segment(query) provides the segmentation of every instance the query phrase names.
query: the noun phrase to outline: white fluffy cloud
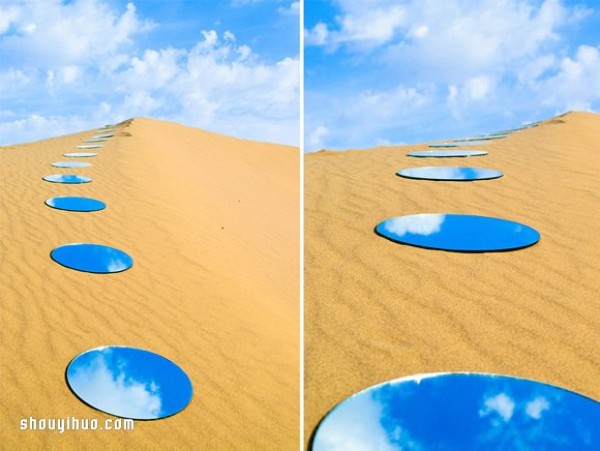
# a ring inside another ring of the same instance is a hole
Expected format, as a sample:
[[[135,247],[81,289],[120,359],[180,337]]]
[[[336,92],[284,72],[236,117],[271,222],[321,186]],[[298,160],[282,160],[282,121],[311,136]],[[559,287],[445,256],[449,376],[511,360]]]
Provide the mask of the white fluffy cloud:
[[[363,77],[369,90],[378,92],[381,100],[378,110],[388,112],[391,104],[395,109],[385,120],[390,127],[393,120],[399,130],[406,125],[405,116],[399,109],[402,105],[397,92],[417,92],[420,100],[409,107],[421,124],[447,117],[447,122],[475,124],[481,118],[506,118],[527,111],[531,114],[551,114],[568,109],[591,109],[600,102],[600,48],[590,45],[573,46],[567,37],[592,11],[561,0],[483,0],[479,2],[464,0],[409,0],[401,2],[393,0],[372,0],[368,2],[355,2],[351,0],[332,0],[340,13],[330,22],[318,21],[305,31],[305,43],[310,47],[322,49],[325,56],[338,61],[337,71],[350,71],[356,75],[348,85],[348,92],[344,93],[341,80],[332,96],[337,99],[320,99],[329,106],[349,97],[355,97],[354,108],[369,111],[369,100],[362,94],[359,80]],[[349,148],[374,145],[384,129],[379,120],[370,120],[370,126],[358,115],[354,124],[349,122],[345,109],[318,109],[309,102],[306,108],[309,123],[326,126],[330,131],[328,138],[321,144]],[[335,139],[339,127],[346,127],[346,131],[360,127],[364,137],[356,143],[339,144]],[[309,98],[319,98],[313,95],[310,76],[305,84]]]
[[[157,47],[140,48],[140,38],[153,30],[158,24],[140,17],[132,2],[120,11],[114,8],[105,0],[75,0],[67,4],[58,0],[22,0],[9,7],[0,6],[0,101],[5,109],[0,119],[1,145],[56,135],[64,131],[77,131],[76,126],[86,128],[135,116],[152,116],[239,137],[298,145],[299,113],[299,60],[294,54],[297,49],[290,49],[290,56],[277,61],[265,61],[247,45],[237,42],[234,32],[226,31],[219,35],[215,30],[199,30],[196,44],[190,48]],[[290,13],[298,10],[298,2],[285,2],[279,7]]]

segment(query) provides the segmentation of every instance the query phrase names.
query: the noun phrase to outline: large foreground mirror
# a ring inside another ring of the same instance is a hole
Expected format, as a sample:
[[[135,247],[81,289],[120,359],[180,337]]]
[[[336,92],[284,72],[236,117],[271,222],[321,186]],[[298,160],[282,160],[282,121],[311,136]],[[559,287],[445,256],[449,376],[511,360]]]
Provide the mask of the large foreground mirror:
[[[88,183],[92,181],[92,178],[73,174],[53,174],[55,175],[50,175],[42,177],[43,180],[54,183],[75,184]]]
[[[54,197],[46,200],[45,204],[53,208],[61,210],[77,212],[89,212],[98,211],[107,207],[103,202],[91,198],[71,196],[62,196],[60,197]]]
[[[468,252],[482,252],[503,251],[523,248],[537,243],[541,235],[531,227],[515,222],[499,218],[473,215],[444,213],[442,214],[420,214],[396,217],[383,221],[376,226],[376,233],[394,242],[425,248],[451,251]]]
[[[398,171],[396,174],[401,177],[413,179],[433,180],[442,181],[465,181],[486,180],[498,178],[503,176],[502,172],[496,170],[470,167],[419,167],[417,168],[409,168]]]
[[[425,158],[429,157],[434,158],[463,157],[480,156],[489,154],[487,151],[477,150],[450,150],[446,151],[442,150],[432,150],[430,151],[416,151],[408,153],[407,156],[414,157],[418,157]]]
[[[130,268],[133,264],[133,259],[126,253],[118,249],[103,245],[87,243],[75,243],[61,246],[54,249],[51,253],[51,258],[56,262],[68,268],[80,271],[94,273],[116,273],[124,271]]]
[[[69,364],[66,371],[67,384],[77,397],[94,408],[112,415],[139,420],[148,420],[164,418],[176,414],[185,408],[191,400],[193,391],[191,381],[183,370],[173,362],[153,352],[131,347],[110,346],[93,349],[76,356]]]
[[[486,374],[450,373],[424,375],[395,380],[371,387],[348,398],[332,410],[323,420],[316,430],[312,444],[312,451],[338,451],[353,450],[372,451],[428,450],[453,451],[476,450],[600,450],[600,403],[564,389],[530,380]]]

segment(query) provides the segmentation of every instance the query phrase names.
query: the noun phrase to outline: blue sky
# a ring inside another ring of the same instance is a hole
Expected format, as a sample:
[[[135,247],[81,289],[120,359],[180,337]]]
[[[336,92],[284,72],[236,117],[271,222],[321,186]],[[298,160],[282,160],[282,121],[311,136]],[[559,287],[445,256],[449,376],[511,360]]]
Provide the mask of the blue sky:
[[[466,0],[373,0],[357,2],[352,0],[305,0],[305,146],[307,150],[361,148],[379,145],[411,143],[452,138],[495,131],[550,117],[568,110],[600,111],[600,4],[594,1],[548,0],[484,0],[477,2]]]
[[[20,0],[1,0],[0,5],[0,145],[29,141],[82,130],[136,116],[145,116],[174,121],[237,137],[299,145],[299,2],[292,0]]]

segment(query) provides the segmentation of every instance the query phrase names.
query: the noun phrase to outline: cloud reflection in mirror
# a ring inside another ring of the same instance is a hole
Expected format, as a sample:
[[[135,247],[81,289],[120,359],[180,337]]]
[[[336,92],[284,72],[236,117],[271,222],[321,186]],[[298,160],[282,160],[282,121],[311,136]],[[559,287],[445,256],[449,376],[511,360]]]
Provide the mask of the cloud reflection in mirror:
[[[74,243],[61,246],[54,249],[51,253],[51,258],[56,262],[68,268],[84,272],[98,273],[100,274],[121,272],[130,268],[133,264],[133,259],[127,254],[121,250],[104,245],[88,243]]]
[[[132,347],[112,346],[93,349],[83,353],[73,359],[67,367],[66,376],[69,387],[82,401],[97,409],[116,416],[141,420],[165,418],[181,411],[189,404],[193,391],[191,382],[183,370],[173,362],[152,352]]]
[[[43,180],[54,183],[73,184],[77,184],[88,183],[92,181],[92,178],[73,174],[53,174],[55,175],[50,175],[42,177]]]
[[[495,170],[481,168],[467,167],[421,167],[417,168],[409,168],[398,171],[396,174],[401,177],[413,179],[435,180],[444,181],[465,181],[484,180],[495,179],[503,176],[502,172]]]
[[[371,450],[477,450],[482,449],[505,450],[520,449],[524,450],[553,449],[567,450],[600,449],[600,403],[561,388],[529,380],[497,375],[458,373],[449,373],[406,378],[388,382],[357,393],[341,403],[328,414],[317,428],[313,441],[312,451]]]
[[[422,214],[402,216],[388,219],[378,224],[375,230],[377,234],[392,241],[424,248],[463,252],[480,252],[503,251],[523,248],[535,244],[540,239],[540,235],[534,228],[515,222],[498,218],[482,216],[444,213],[445,214]]]

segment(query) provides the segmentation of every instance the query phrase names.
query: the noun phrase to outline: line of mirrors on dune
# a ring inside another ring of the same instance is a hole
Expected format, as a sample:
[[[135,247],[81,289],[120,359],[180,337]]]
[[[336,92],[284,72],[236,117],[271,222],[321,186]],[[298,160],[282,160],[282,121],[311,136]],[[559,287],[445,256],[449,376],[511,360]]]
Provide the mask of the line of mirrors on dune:
[[[559,449],[564,450],[600,449],[600,403],[574,392],[540,382],[512,376],[463,372],[459,373],[438,373],[403,377],[368,388],[347,398],[333,408],[321,421],[310,438],[310,448],[314,451],[340,451],[349,449],[372,450],[466,450]],[[540,233],[532,227],[511,220],[474,214],[442,213],[418,213],[390,218],[379,223],[373,232],[393,243],[421,248],[426,252],[440,251],[470,253],[513,251],[534,246],[540,239]],[[440,182],[472,182],[478,180],[493,180],[481,183],[493,183],[505,174],[498,170],[467,167],[406,167],[395,174],[406,179],[405,183],[435,183],[441,188],[448,185]],[[504,139],[512,133],[538,126],[537,122],[525,126],[429,147],[454,147],[454,143],[493,141]],[[446,158],[450,157],[485,156],[487,152],[455,149],[447,151],[442,150],[411,152],[407,156]]]
[[[83,352],[74,358],[66,367],[66,380],[70,389],[79,400],[93,408],[114,416],[138,420],[153,420],[169,417],[183,410],[191,400],[193,391],[191,381],[183,370],[173,362],[151,351],[125,346],[103,346]],[[50,259],[68,270],[96,275],[121,273],[133,267],[134,260],[128,253],[108,245],[93,243],[69,243],[54,248],[50,254]],[[102,200],[89,197],[70,195],[47,198],[45,205],[58,211],[67,212],[62,214],[100,212],[108,207]],[[123,123],[107,126],[97,130],[97,134],[82,142],[91,144],[76,145],[76,149],[103,149],[105,143],[115,136],[118,128],[129,121]],[[78,185],[92,182],[92,177],[78,174],[54,174],[42,177],[44,181],[69,185]],[[92,167],[91,163],[72,161],[51,162],[52,167],[88,169]],[[69,158],[89,158],[99,156],[97,152],[67,152],[62,155]]]
[[[472,373],[440,373],[401,378],[368,388],[346,399],[329,412],[318,426],[311,440],[313,451],[374,450],[437,450],[452,451],[475,450],[567,450],[600,449],[600,403],[565,389],[531,380],[499,375]]]

